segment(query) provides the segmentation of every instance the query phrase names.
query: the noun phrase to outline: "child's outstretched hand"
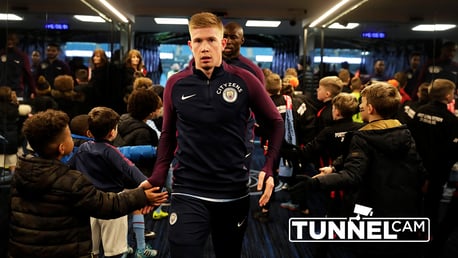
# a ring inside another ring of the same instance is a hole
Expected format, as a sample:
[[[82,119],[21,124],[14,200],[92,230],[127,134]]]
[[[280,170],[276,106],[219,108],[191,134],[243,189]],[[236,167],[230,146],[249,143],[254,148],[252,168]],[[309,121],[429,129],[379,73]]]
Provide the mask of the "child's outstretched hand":
[[[148,200],[150,205],[154,206],[158,206],[163,203],[167,201],[168,197],[168,193],[167,191],[163,192],[157,192],[160,191],[160,187],[155,187],[148,189],[144,190],[146,196]]]
[[[332,173],[333,172],[333,168],[330,166],[326,167],[319,168],[320,174],[315,175],[314,178],[320,176],[321,176]]]

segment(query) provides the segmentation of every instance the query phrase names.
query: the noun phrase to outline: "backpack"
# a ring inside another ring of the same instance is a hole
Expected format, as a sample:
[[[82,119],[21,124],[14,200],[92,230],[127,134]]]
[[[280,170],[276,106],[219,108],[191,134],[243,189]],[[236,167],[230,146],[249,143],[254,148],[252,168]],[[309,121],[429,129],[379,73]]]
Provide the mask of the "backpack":
[[[293,106],[291,97],[287,95],[283,95],[284,98],[286,103],[286,109],[284,123],[285,127],[285,131],[284,140],[285,140],[287,144],[286,143],[287,146],[292,145],[292,146],[296,145],[296,132],[295,128],[293,110]],[[288,163],[287,161],[282,158],[280,159],[279,170],[279,176],[286,177],[291,177],[293,173],[293,165]]]

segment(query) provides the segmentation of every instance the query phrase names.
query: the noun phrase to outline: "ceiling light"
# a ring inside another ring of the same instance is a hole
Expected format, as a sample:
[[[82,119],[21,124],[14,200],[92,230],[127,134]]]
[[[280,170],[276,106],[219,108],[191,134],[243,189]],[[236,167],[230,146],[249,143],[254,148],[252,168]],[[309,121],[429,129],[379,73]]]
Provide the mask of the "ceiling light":
[[[328,17],[335,12],[350,0],[340,0],[342,1],[335,5],[318,18],[312,22],[309,26],[310,27],[314,27]]]
[[[17,15],[9,13],[0,13],[0,20],[15,21],[22,21],[23,19],[23,18]]]
[[[331,24],[328,28],[333,29],[353,29],[359,26],[359,23],[349,23],[345,25],[343,25],[339,23],[335,23]]]
[[[276,21],[258,20],[247,20],[245,26],[250,27],[278,27],[281,23],[281,21]]]
[[[74,15],[74,18],[80,21],[85,22],[102,23],[106,22],[105,21],[102,17],[98,16],[86,15]]]
[[[92,10],[95,12],[102,18],[106,21],[110,23],[113,21],[108,17],[101,11],[85,0],[79,0],[87,6]]]
[[[185,18],[154,18],[155,23],[158,24],[179,25],[187,25],[189,21]]]
[[[109,3],[105,0],[99,0],[100,2],[114,14],[123,22],[126,23],[130,22],[129,21],[125,16]]]
[[[413,31],[443,31],[451,29],[456,27],[456,25],[452,24],[422,24],[412,28]]]
[[[348,8],[346,8],[339,14],[333,17],[333,19],[329,20],[327,23],[323,24],[323,27],[327,27],[328,25],[333,23],[338,20],[342,17],[346,15],[359,7],[368,1],[369,0],[359,0],[361,1]]]
[[[327,56],[323,56],[323,63],[336,63],[340,64],[343,62],[347,62],[350,64],[361,64],[362,60],[362,58],[352,57],[345,57]],[[320,63],[321,61],[321,57],[319,56],[315,56],[314,59],[314,63]]]
[[[273,60],[273,56],[271,55],[256,55],[255,58],[256,62],[272,62]]]
[[[168,59],[172,60],[174,59],[174,55],[173,53],[165,52],[160,52],[160,59]]]

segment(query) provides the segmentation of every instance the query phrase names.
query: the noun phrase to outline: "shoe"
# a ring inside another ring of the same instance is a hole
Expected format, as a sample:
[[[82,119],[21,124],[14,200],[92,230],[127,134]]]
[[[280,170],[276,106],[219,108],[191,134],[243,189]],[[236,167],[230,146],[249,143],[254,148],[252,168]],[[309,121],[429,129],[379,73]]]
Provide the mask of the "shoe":
[[[1,168],[0,169],[0,185],[9,185],[11,183],[13,175],[13,173],[7,169]]]
[[[257,211],[253,213],[253,218],[257,220],[262,223],[268,223],[270,220],[269,211],[265,212],[266,211]]]
[[[160,209],[159,209],[155,211],[154,211],[152,216],[154,220],[158,220],[168,217],[168,212],[166,212]]]
[[[128,246],[127,254],[133,254],[134,253],[134,249],[130,246]]]
[[[295,211],[299,210],[299,205],[297,204],[292,203],[292,201],[288,201],[288,202],[281,203],[280,206],[281,207],[287,209],[291,211]]]
[[[146,238],[154,238],[156,237],[156,233],[152,231],[145,231],[144,236]]]
[[[283,183],[281,187],[282,190],[288,190],[289,186],[289,184],[287,183]]]
[[[142,258],[151,257],[155,257],[157,254],[158,253],[157,250],[150,248],[152,247],[146,246],[146,248],[142,250],[140,249],[137,250],[136,254],[136,258]]]

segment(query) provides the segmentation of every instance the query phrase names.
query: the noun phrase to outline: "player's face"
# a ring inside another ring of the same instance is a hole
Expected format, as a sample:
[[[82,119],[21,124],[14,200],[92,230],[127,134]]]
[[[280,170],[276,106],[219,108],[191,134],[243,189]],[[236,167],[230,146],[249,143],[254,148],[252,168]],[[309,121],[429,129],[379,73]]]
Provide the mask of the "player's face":
[[[222,51],[226,45],[226,40],[222,36],[222,32],[215,27],[210,27],[206,28],[198,28],[190,30],[191,38],[190,42],[188,40],[188,45],[191,49],[193,56],[195,60],[195,64],[196,68],[204,71],[205,72],[212,72],[214,67],[220,66],[222,62]]]

